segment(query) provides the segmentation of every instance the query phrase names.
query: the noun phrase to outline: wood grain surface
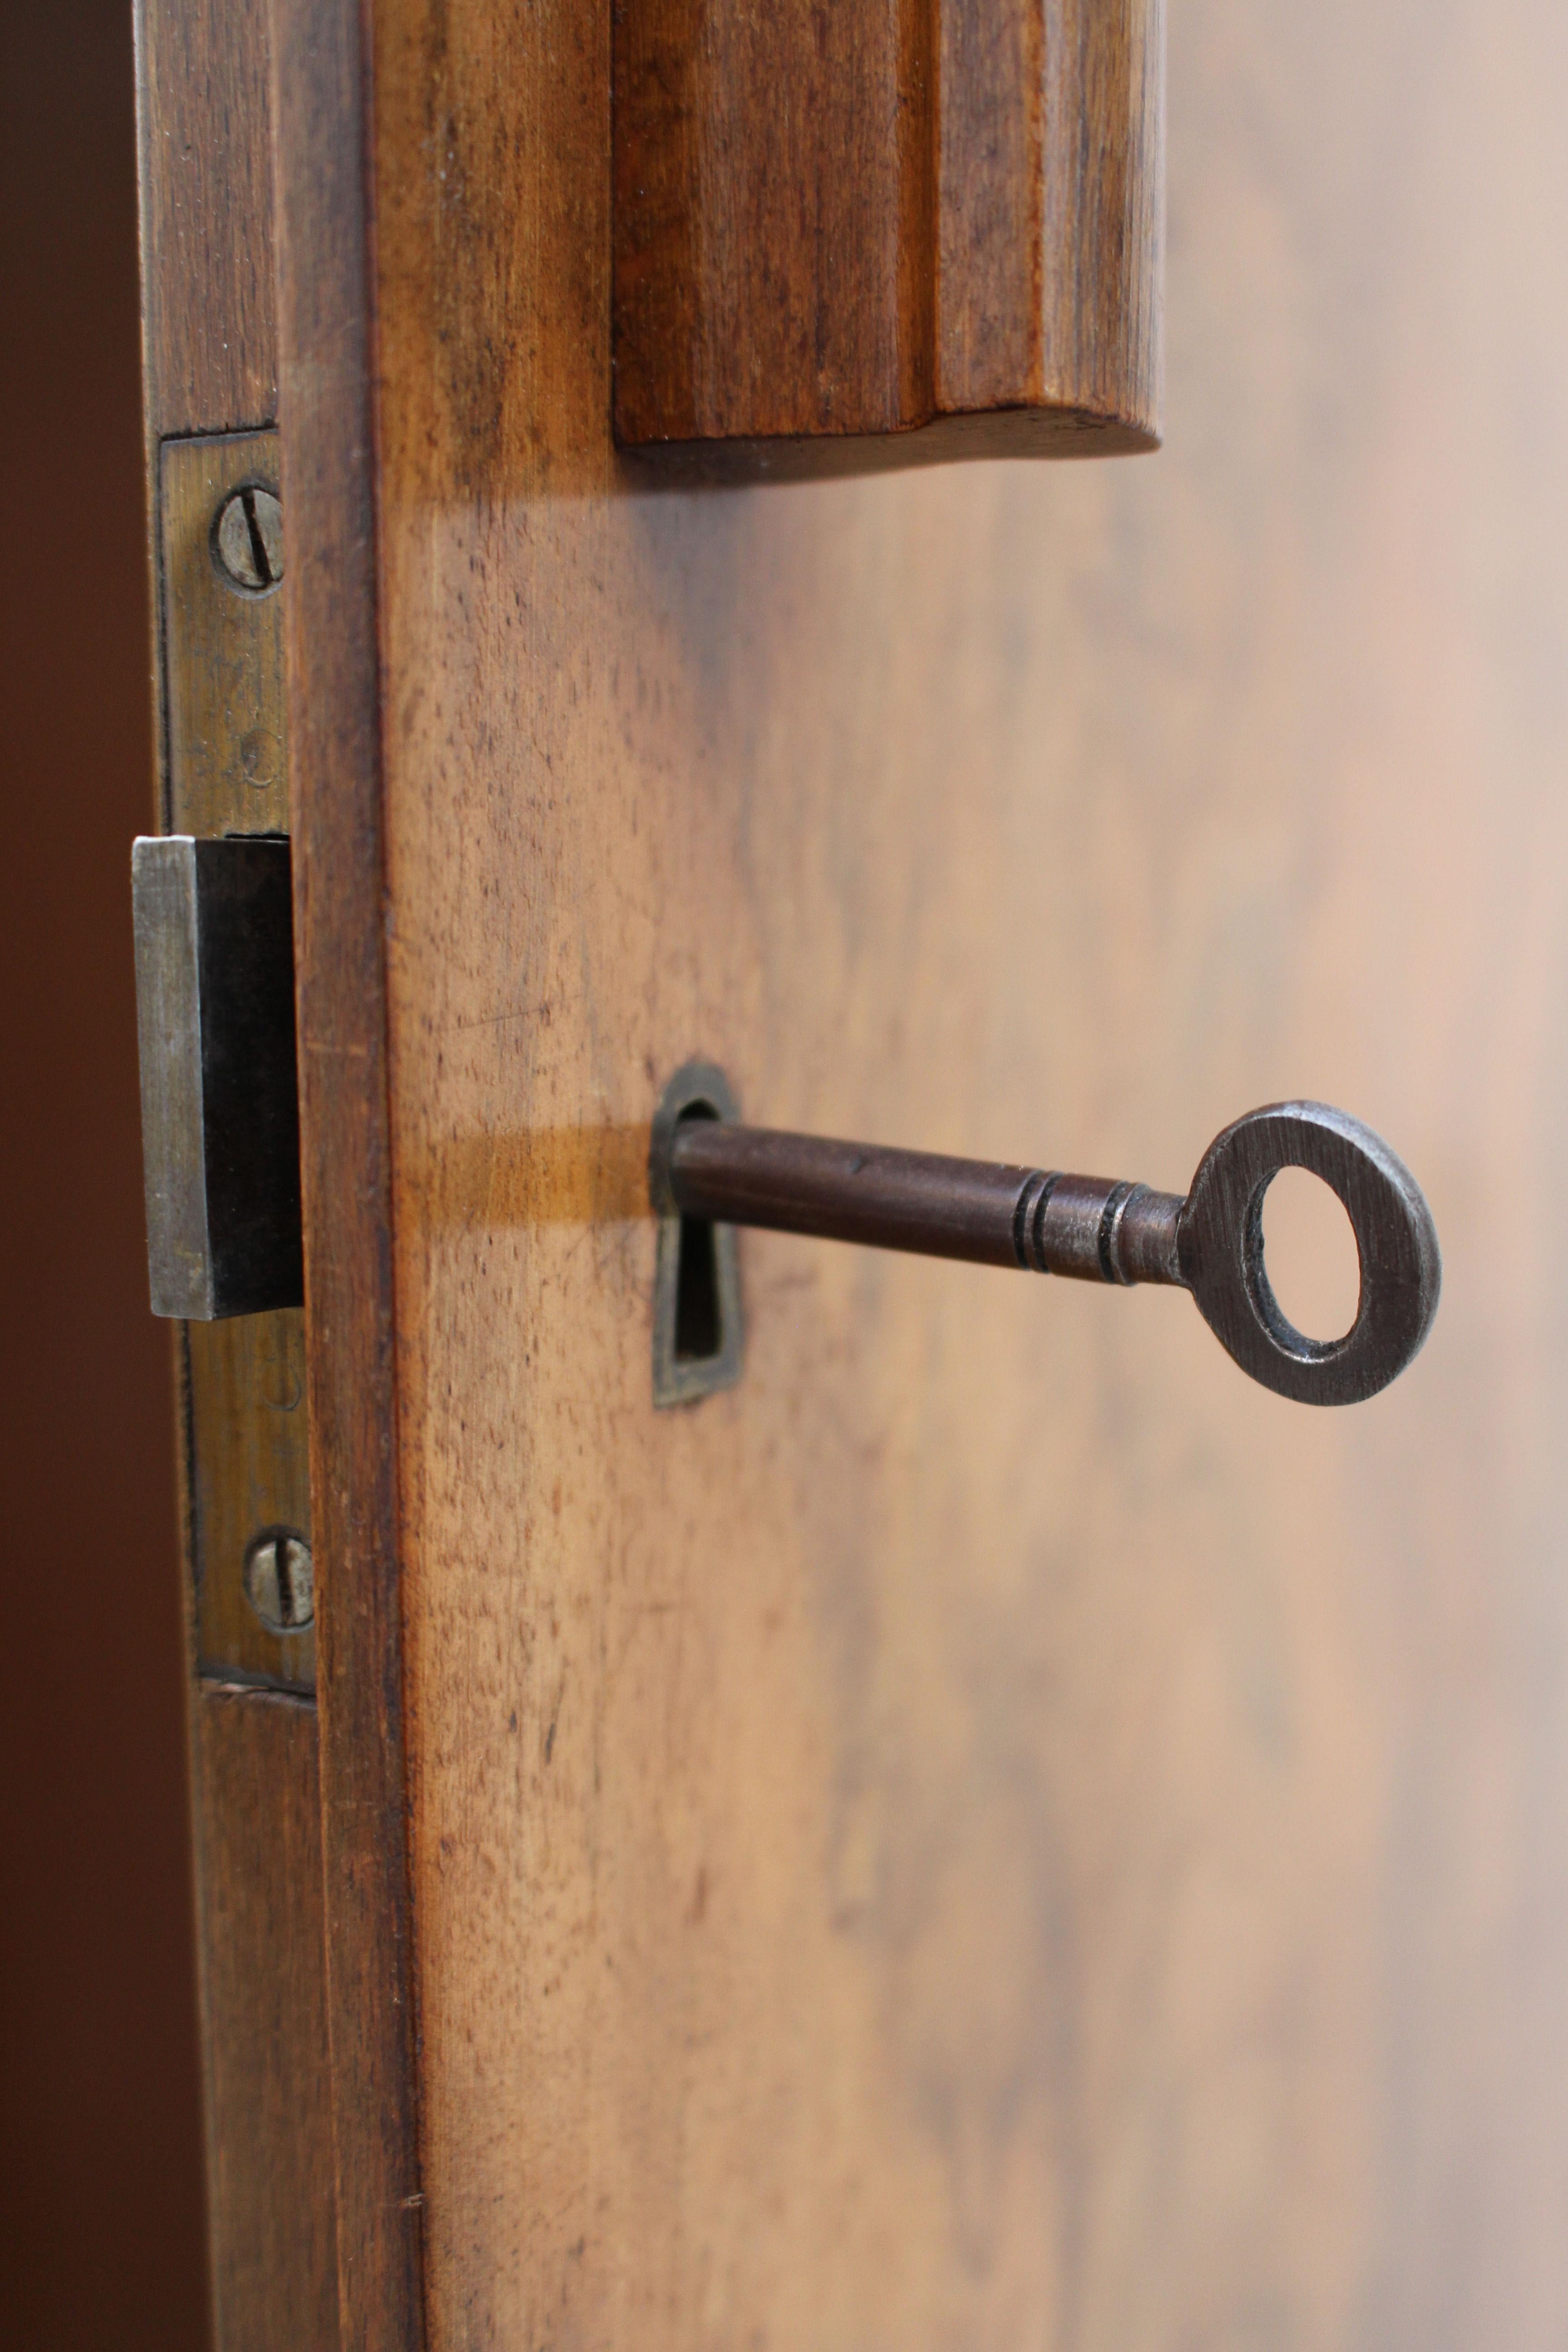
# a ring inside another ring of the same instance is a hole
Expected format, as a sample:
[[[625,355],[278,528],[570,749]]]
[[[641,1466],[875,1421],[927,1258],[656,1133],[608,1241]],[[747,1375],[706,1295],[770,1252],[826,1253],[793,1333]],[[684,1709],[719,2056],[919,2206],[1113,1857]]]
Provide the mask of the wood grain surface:
[[[1016,0],[978,8],[969,0],[843,0],[832,8],[714,9],[704,0],[617,0],[615,20],[613,352],[616,431],[627,446],[686,444],[688,463],[776,473],[853,471],[963,456],[1123,454],[1158,446],[1162,378],[1160,300],[1163,240],[1163,0]]]
[[[279,331],[289,597],[286,620],[309,1407],[316,1571],[327,2008],[331,2049],[341,2341],[349,2352],[413,2352],[423,2339],[422,2210],[416,2126],[416,2025],[409,1929],[397,1467],[400,1406],[395,1385],[382,750],[371,243],[365,204],[364,99],[370,65],[356,0],[274,0]]]
[[[205,2053],[209,2117],[209,2207],[220,2346],[223,2352],[327,2352],[338,2343],[330,2073],[326,2065],[325,1981],[321,1965],[321,1844],[315,1714],[309,1703],[208,1680],[195,1700],[200,1761],[196,1818],[204,1893],[199,1928],[208,2029]]]
[[[137,0],[138,108],[141,158],[144,382],[150,436],[246,428],[272,422],[278,408],[267,0]]]
[[[1226,0],[1179,18],[1172,61],[1172,364],[1166,453],[1147,467],[987,467],[739,490],[648,490],[611,446],[609,24],[580,0],[378,0],[367,16],[286,4],[283,71],[286,488],[310,502],[290,647],[302,868],[326,1834],[345,2333],[439,2346],[1543,2347],[1568,2326],[1568,2053],[1558,1981],[1568,1910],[1561,1322],[1568,1275],[1547,1218],[1568,1049],[1564,911],[1564,307],[1548,289],[1565,167],[1554,110],[1568,29],[1546,0],[1298,10]],[[1226,1117],[1293,1090],[1339,1100],[1383,1129],[1428,1187],[1447,1252],[1444,1312],[1413,1374],[1356,1413],[1310,1414],[1247,1385],[1173,1296],[1095,1294],[763,1234],[742,1237],[749,1347],[742,1384],[683,1413],[654,1413],[647,1344],[654,1243],[633,1149],[669,1071],[692,1053],[721,1062],[752,1119],[953,1151],[1134,1169],[1177,1184]],[[395,2230],[412,2108],[397,2061],[405,1989],[416,2000],[423,2285]],[[399,1906],[405,1759],[413,1968]]]

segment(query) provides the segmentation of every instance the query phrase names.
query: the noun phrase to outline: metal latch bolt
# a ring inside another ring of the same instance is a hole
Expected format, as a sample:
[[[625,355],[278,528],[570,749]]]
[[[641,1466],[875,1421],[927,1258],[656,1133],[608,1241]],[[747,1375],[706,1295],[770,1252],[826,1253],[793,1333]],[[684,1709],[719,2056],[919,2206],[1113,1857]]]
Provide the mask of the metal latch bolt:
[[[303,1293],[289,844],[281,837],[195,838],[177,835],[137,839],[132,857],[148,1252],[153,1308],[160,1316],[206,1320],[302,1305]]]

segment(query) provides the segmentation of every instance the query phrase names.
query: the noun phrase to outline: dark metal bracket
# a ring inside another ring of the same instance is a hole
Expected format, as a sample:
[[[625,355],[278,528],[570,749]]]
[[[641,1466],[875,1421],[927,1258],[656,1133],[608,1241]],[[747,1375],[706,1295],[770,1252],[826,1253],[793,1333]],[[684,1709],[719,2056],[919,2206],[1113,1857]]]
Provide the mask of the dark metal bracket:
[[[132,887],[149,1267],[153,1309],[159,1316],[206,1321],[301,1305],[303,1286],[289,845],[286,837],[138,838],[132,851]]]

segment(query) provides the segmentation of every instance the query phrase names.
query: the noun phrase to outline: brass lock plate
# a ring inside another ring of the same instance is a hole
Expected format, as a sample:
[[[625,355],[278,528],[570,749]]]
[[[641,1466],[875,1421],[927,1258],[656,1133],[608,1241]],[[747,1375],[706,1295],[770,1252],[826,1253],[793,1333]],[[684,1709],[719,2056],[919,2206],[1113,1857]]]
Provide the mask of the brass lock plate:
[[[284,585],[278,433],[268,430],[168,440],[160,450],[158,475],[165,831],[201,838],[289,832],[282,607]],[[303,1315],[291,1308],[183,1327],[197,1665],[202,1675],[306,1692],[315,1689],[315,1663]]]

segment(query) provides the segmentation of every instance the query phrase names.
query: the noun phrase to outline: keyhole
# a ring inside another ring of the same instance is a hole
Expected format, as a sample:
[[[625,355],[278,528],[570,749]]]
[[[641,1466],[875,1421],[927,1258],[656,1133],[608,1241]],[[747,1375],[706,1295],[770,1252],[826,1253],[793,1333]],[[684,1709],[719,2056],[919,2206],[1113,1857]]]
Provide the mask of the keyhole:
[[[719,1357],[722,1348],[722,1323],[714,1231],[710,1221],[682,1216],[679,1229],[674,1347],[676,1362],[702,1362]],[[707,1106],[694,1105],[682,1114],[682,1121],[713,1116]]]
[[[1280,1169],[1269,1184],[1263,1202],[1263,1230],[1268,1281],[1282,1315],[1304,1336],[1325,1343],[1344,1337],[1355,1320],[1360,1297],[1360,1264],[1353,1229],[1339,1196],[1318,1177],[1301,1167]]]
[[[677,1362],[708,1361],[721,1354],[722,1339],[715,1241],[712,1224],[705,1220],[682,1218],[679,1229],[674,1349]]]
[[[653,1307],[653,1391],[656,1406],[687,1404],[733,1384],[740,1377],[742,1339],[734,1227],[676,1212],[657,1167],[650,1175],[660,1209]],[[721,1071],[711,1066],[688,1063],[669,1082],[654,1124],[653,1149],[656,1162],[668,1146],[659,1140],[689,1122],[732,1116],[732,1098]]]

